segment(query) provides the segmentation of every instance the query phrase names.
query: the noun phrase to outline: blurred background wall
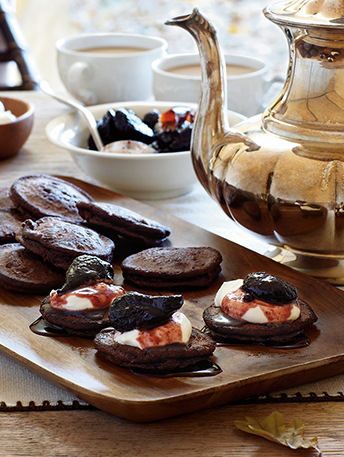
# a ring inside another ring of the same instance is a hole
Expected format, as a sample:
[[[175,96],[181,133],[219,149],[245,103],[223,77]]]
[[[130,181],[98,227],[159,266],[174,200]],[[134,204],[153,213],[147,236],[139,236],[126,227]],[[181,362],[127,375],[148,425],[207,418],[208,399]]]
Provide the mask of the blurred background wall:
[[[188,33],[177,27],[164,26],[165,21],[173,17],[190,13],[195,6],[211,20],[217,30],[221,46],[228,51],[258,57],[269,63],[272,72],[285,75],[288,60],[286,39],[280,29],[264,17],[262,10],[267,4],[267,0],[173,0],[83,0],[6,0],[13,2],[19,22],[30,46],[43,77],[47,79],[56,90],[62,89],[56,66],[55,42],[61,37],[84,32],[124,32],[160,36],[167,40],[170,53],[195,51],[194,41]]]

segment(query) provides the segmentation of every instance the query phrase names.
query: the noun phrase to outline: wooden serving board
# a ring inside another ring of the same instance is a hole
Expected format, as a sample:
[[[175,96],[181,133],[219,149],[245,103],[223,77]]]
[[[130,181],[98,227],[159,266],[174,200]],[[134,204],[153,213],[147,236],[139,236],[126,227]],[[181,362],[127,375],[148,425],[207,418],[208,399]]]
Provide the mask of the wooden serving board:
[[[222,273],[212,286],[204,290],[184,293],[185,303],[182,309],[196,327],[203,328],[202,312],[212,301],[216,292],[223,281],[243,277],[251,271],[264,271],[279,276],[292,283],[298,288],[299,296],[312,306],[318,317],[318,321],[308,334],[312,342],[307,348],[287,350],[250,346],[218,346],[212,359],[223,369],[222,373],[212,377],[189,377],[153,378],[134,375],[127,369],[115,367],[97,356],[92,340],[70,337],[48,337],[35,334],[29,330],[29,326],[39,315],[39,307],[42,297],[10,293],[0,289],[0,351],[32,371],[94,406],[109,413],[137,422],[145,422],[183,414],[241,399],[253,395],[258,395],[302,384],[344,372],[344,296],[342,291],[291,269],[177,218],[131,199],[80,181],[65,178],[88,191],[96,200],[110,202],[127,207],[172,228],[170,244],[174,246],[211,246],[218,249],[223,255]],[[116,282],[122,285],[123,279],[118,265],[121,259],[130,252],[130,247],[118,248],[115,257]],[[123,284],[127,290],[132,289],[128,284]]]

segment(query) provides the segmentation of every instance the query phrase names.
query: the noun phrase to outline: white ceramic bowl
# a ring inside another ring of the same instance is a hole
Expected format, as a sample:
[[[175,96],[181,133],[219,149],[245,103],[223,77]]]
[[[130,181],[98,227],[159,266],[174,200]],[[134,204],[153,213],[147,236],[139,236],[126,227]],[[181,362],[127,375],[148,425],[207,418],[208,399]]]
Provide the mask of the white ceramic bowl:
[[[85,149],[89,135],[89,131],[82,116],[77,113],[70,113],[58,117],[49,122],[46,128],[46,133],[50,141],[61,148],[67,149],[78,166],[88,175],[105,187],[131,197],[141,199],[164,199],[179,196],[190,192],[197,180],[192,163],[190,151],[150,154],[129,154],[102,152]],[[132,109],[138,116],[142,117],[149,111],[154,108],[164,112],[175,106],[185,106],[197,109],[197,104],[181,102],[177,103],[169,102],[121,102],[88,107],[98,120],[111,108],[116,110],[120,108]],[[231,126],[245,119],[242,115],[232,112],[228,112],[229,122]]]

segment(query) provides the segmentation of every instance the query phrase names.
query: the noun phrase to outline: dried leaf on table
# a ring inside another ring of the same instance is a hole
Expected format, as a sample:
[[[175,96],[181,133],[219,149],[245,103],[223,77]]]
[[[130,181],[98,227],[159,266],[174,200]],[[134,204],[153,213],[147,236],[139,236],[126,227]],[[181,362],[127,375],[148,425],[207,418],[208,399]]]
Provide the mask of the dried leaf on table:
[[[272,441],[294,449],[301,448],[313,448],[320,452],[317,446],[318,444],[317,436],[309,439],[303,437],[304,431],[304,425],[300,420],[296,419],[293,421],[290,427],[285,427],[284,418],[282,414],[276,411],[260,421],[251,417],[246,417],[246,421],[236,420],[235,424],[237,428],[248,433],[260,436]]]

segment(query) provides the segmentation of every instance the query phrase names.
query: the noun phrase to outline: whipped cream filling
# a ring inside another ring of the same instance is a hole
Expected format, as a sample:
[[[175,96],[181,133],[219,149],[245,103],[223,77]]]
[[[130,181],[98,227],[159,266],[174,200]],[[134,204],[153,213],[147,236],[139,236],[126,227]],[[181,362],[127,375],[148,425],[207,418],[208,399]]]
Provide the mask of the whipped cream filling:
[[[55,290],[50,291],[50,304],[53,308],[68,311],[83,311],[95,309],[103,309],[109,307],[114,298],[125,293],[125,290],[120,286],[103,282],[99,282],[91,286],[83,287],[74,290],[61,295]]]
[[[219,307],[221,307],[222,301],[225,296],[231,292],[232,292],[240,288],[243,284],[243,279],[235,279],[237,280],[228,281],[223,283],[219,289],[215,297],[214,304]]]
[[[240,289],[243,284],[243,278],[223,283],[216,295],[214,302],[215,306],[221,307],[224,312],[232,317],[240,319],[250,323],[258,324],[279,323],[296,320],[300,315],[300,308],[297,301],[291,303],[276,305],[265,302],[261,300],[255,299],[250,302],[244,302],[245,292]]]
[[[5,108],[2,102],[0,102],[0,124],[2,124],[12,122],[16,120],[18,118],[9,110],[5,110]]]
[[[172,315],[170,320],[165,324],[149,330],[142,330],[136,329],[126,332],[115,332],[114,341],[120,344],[132,346],[142,349],[145,349],[153,347],[163,347],[167,345],[175,343],[186,344],[190,338],[192,330],[192,325],[188,318],[181,312],[177,311]]]
[[[155,154],[158,152],[150,146],[146,144],[139,141],[131,140],[119,140],[105,145],[104,144],[103,151],[108,152],[131,154]]]

